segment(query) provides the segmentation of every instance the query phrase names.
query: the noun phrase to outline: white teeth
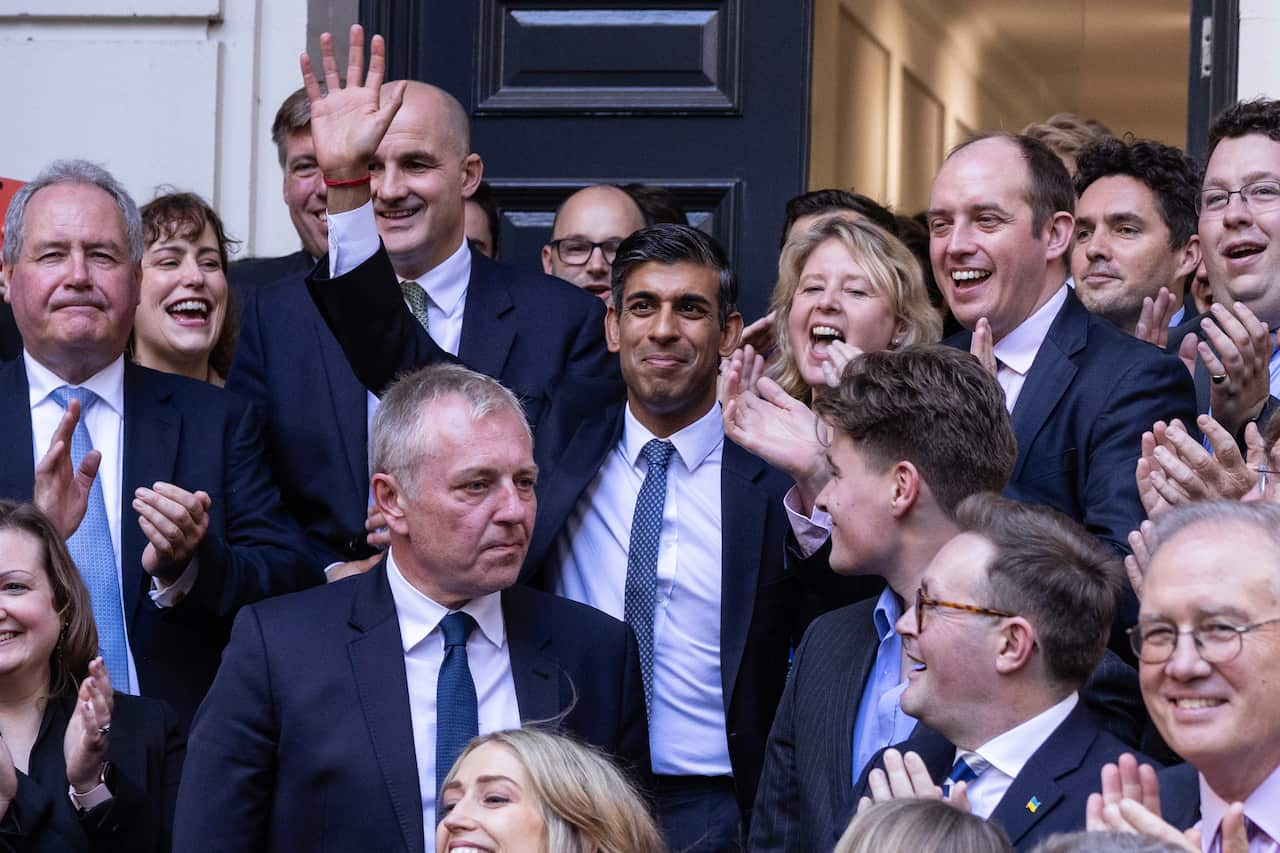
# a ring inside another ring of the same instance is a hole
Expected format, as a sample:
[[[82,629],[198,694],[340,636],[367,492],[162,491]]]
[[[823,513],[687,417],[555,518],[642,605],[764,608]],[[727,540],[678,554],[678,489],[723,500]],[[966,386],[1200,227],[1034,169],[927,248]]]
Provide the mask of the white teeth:
[[[4,642],[13,638],[18,635],[16,633],[11,631],[5,632],[0,632],[0,642]]]
[[[813,337],[834,338],[843,341],[844,337],[843,333],[839,330],[829,326],[823,325],[819,325],[812,328],[811,335]]]
[[[1200,709],[1214,707],[1223,704],[1222,700],[1208,698],[1192,699],[1191,698],[1174,700],[1177,707],[1184,709]]]
[[[913,666],[913,671],[923,671],[927,669],[927,665],[923,663],[918,663]]]
[[[976,270],[960,270],[951,272],[952,279],[956,281],[968,281],[981,279],[990,275],[990,271]]]
[[[190,299],[181,301],[169,307],[170,312],[196,313],[202,316],[207,315],[209,308],[208,304],[202,300]]]
[[[409,210],[390,210],[382,211],[379,215],[385,218],[404,218],[413,214],[416,213],[416,209],[411,209]]]
[[[327,212],[322,212],[318,214],[318,218],[323,222],[327,222]]]

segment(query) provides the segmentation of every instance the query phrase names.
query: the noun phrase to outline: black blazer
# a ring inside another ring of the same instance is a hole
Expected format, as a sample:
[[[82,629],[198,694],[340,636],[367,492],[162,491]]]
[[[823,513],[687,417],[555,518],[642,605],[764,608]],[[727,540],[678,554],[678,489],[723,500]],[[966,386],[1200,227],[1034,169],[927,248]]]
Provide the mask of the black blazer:
[[[1104,764],[1115,762],[1120,754],[1134,751],[1108,732],[1082,702],[1071,713],[1031,756],[988,819],[1005,829],[1016,851],[1028,850],[1054,833],[1084,830],[1087,797],[1100,789],[1100,773]],[[901,752],[914,751],[923,759],[935,783],[940,785],[947,777],[954,762],[956,750],[939,732],[927,731],[893,747]],[[869,794],[867,781],[871,768],[882,767],[882,750],[872,760],[862,774],[854,801]],[[1154,763],[1146,756],[1136,754],[1139,762]],[[1033,799],[1039,802],[1032,811]]]
[[[11,306],[6,302],[0,299],[0,362],[15,359],[21,355],[23,345],[20,333],[16,324]]]
[[[247,290],[273,283],[279,280],[309,273],[316,262],[304,248],[284,256],[260,258],[247,258],[230,263],[227,272],[228,285],[237,297],[242,299]]]
[[[793,659],[790,676],[769,736],[765,764],[754,812],[750,847],[751,851],[808,851],[821,849],[842,833],[856,804],[853,795],[852,738],[858,710],[872,670],[879,641],[874,626],[875,601],[870,599],[824,614],[813,621]],[[1081,705],[1088,705],[1099,724],[1130,746],[1138,743],[1146,716],[1135,671],[1109,651],[1081,691]],[[913,738],[932,731],[919,723],[911,734]]]
[[[327,261],[318,264],[311,279],[317,299],[329,309],[339,335],[350,347],[351,363],[308,293],[308,282],[301,275],[245,292],[238,348],[227,386],[253,401],[265,415],[267,455],[289,511],[305,527],[316,566],[371,556],[364,529],[369,496],[367,390],[381,391],[402,369],[457,360],[434,344],[406,309],[386,253],[380,250],[362,266],[335,281],[327,278]],[[536,417],[542,398],[566,371],[596,367],[606,359],[600,301],[566,283],[518,271],[472,253],[472,275],[465,308],[459,356],[465,365],[497,378],[524,398],[530,415]],[[357,377],[362,363],[375,374],[364,384]]]
[[[721,465],[722,537],[722,600],[720,618],[720,658],[729,752],[738,800],[744,816],[749,817],[764,758],[765,741],[784,686],[792,640],[796,638],[797,580],[783,568],[784,541],[790,526],[781,500],[791,485],[790,479],[726,438]],[[526,583],[545,586],[555,557],[555,545],[579,500],[622,435],[625,402],[576,393],[562,396],[537,433],[534,447],[539,466],[537,522],[521,577]],[[572,410],[566,401],[575,398]]]
[[[125,405],[120,523],[122,593],[128,634],[142,694],[169,701],[186,727],[213,678],[236,611],[243,605],[266,597],[305,588],[322,580],[320,571],[307,565],[303,535],[285,513],[263,457],[259,419],[242,398],[208,384],[126,363],[124,383]],[[160,609],[149,599],[150,579],[140,565],[147,541],[131,503],[135,488],[163,480],[192,491],[202,489],[211,495],[208,533],[197,550],[198,578],[189,595],[176,607]],[[0,455],[0,495],[21,501],[32,498],[35,465],[25,362],[19,358],[0,367],[0,422],[0,435],[7,437]]]
[[[76,698],[72,695],[49,701],[29,761],[28,774],[18,773],[18,793],[0,825],[0,851],[84,851],[156,853],[170,850],[174,810],[185,749],[176,715],[166,703],[116,692],[107,757],[110,767],[106,780],[114,798],[81,814],[69,801],[63,740]]]
[[[1090,532],[1119,553],[1128,554],[1127,536],[1146,516],[1137,492],[1134,472],[1141,453],[1141,435],[1157,420],[1180,419],[1193,426],[1196,410],[1193,383],[1181,361],[1158,348],[1134,338],[1086,310],[1070,288],[1065,303],[1052,324],[1028,374],[1011,416],[1018,447],[1015,468],[1004,494],[1015,499],[1050,506],[1083,523]],[[972,336],[967,330],[946,342],[967,350]]]
[[[280,850],[344,850],[423,851],[424,826],[401,636],[384,560],[371,572],[293,596],[286,596],[246,608],[237,620],[224,664],[193,726],[177,810],[174,848],[181,851]],[[547,721],[647,772],[650,760],[637,643],[626,625],[590,608],[524,587],[514,587],[501,594],[510,657],[521,720]]]
[[[1193,766],[1187,763],[1182,763],[1157,771],[1160,793],[1161,811],[1163,819],[1178,829],[1183,830],[1191,828],[1201,819],[1200,802],[1199,773]]]

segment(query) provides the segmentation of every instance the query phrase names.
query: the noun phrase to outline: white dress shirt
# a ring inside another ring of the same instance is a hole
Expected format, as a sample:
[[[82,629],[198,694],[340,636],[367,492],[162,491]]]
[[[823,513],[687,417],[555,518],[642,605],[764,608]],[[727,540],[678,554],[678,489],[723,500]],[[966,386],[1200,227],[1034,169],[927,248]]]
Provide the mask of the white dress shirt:
[[[731,775],[721,674],[720,640],[722,576],[721,471],[724,438],[721,407],[717,404],[699,420],[669,437],[676,450],[669,463],[658,556],[650,735],[653,771],[661,775]],[[655,436],[635,419],[628,404],[621,441],[611,451],[577,505],[557,543],[557,571],[553,570],[553,587],[558,594],[589,605],[620,619],[624,618],[626,578],[631,529],[635,506],[648,466],[640,451]]]
[[[392,551],[387,552],[387,575],[401,633],[422,804],[425,849],[433,851],[435,834],[437,681],[444,654],[444,636],[438,625],[450,611],[411,585],[398,568]],[[496,592],[470,601],[460,609],[475,618],[478,627],[469,634],[466,647],[469,665],[477,696],[479,734],[518,728],[521,723],[501,604],[501,592]]]
[[[124,440],[124,357],[123,355],[79,385],[95,393],[100,400],[81,415],[92,445],[103,456],[96,476],[101,485],[121,594],[121,613],[126,617],[125,634],[128,641],[127,616],[131,610],[123,600],[123,574],[121,532]],[[48,450],[65,410],[51,395],[53,391],[68,384],[24,350],[23,356],[28,381],[33,443],[33,459],[37,465]],[[187,568],[174,583],[165,586],[153,578],[149,595],[158,607],[172,607],[194,587],[198,572],[197,559],[193,557]],[[134,657],[130,646],[128,656],[131,693],[139,693]],[[144,571],[140,565],[129,570]]]
[[[988,767],[968,784],[967,793],[971,813],[983,819],[989,818],[1029,759],[1067,718],[1079,702],[1078,693],[1074,692],[1058,703],[1016,727],[996,737],[979,747],[975,753],[989,763]],[[957,750],[957,758],[971,756],[972,752]]]
[[[1012,413],[1029,371],[1052,324],[1067,299],[1068,289],[1065,283],[1048,301],[1002,339],[994,344],[993,351],[998,363],[997,380],[1005,392],[1007,412]]]

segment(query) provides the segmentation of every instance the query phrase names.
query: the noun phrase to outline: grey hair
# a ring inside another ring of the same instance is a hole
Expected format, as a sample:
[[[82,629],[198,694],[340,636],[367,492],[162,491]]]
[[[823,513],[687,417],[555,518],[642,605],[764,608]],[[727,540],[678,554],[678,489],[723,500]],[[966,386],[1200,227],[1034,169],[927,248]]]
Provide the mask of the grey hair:
[[[1156,519],[1154,535],[1157,542],[1150,555],[1152,560],[1172,537],[1194,526],[1205,524],[1217,532],[1223,525],[1236,524],[1250,526],[1266,537],[1276,549],[1280,552],[1280,504],[1268,501],[1243,502],[1226,500],[1196,502],[1176,508]],[[1280,571],[1275,571],[1272,581],[1278,596],[1280,596]]]
[[[1042,841],[1033,848],[1031,853],[1175,853],[1184,849],[1151,836],[1111,831],[1078,831],[1069,833],[1057,833]]]
[[[468,408],[473,422],[505,409],[517,414],[531,442],[532,435],[520,403],[514,394],[495,379],[456,364],[428,366],[398,378],[386,391],[381,398],[370,429],[370,474],[390,474],[412,495],[419,491],[416,476],[420,459],[431,452],[434,439],[431,419],[424,414],[424,407],[448,396],[460,396]]]
[[[58,184],[78,184],[98,187],[111,196],[123,217],[130,260],[135,265],[141,262],[144,249],[142,221],[137,205],[121,184],[103,167],[82,159],[60,159],[49,164],[31,181],[20,188],[10,202],[4,222],[3,260],[5,265],[11,268],[17,264],[23,243],[26,211],[31,198],[41,189]]]

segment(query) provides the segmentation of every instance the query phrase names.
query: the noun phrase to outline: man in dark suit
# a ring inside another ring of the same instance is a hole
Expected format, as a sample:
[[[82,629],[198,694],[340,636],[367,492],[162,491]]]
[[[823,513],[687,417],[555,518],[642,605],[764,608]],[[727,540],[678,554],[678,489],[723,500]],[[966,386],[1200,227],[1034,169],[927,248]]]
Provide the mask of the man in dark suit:
[[[249,607],[237,621],[223,665],[192,730],[176,818],[175,849],[194,851],[313,849],[411,851],[434,850],[438,786],[467,741],[478,734],[532,723],[559,726],[615,756],[643,776],[648,771],[648,741],[637,643],[629,627],[588,607],[514,585],[528,546],[537,504],[531,434],[514,396],[494,380],[456,365],[428,367],[397,382],[384,396],[371,431],[373,494],[390,530],[390,550],[373,571],[318,589]]]
[[[1177,359],[1089,314],[1065,282],[1068,275],[1064,258],[1072,234],[1074,194],[1065,166],[1044,144],[1025,136],[995,134],[976,138],[952,151],[935,178],[928,214],[934,272],[954,315],[967,330],[947,342],[974,352],[996,372],[1012,417],[1018,453],[1007,496],[1053,507],[1084,524],[1093,534],[1120,553],[1128,552],[1127,535],[1145,517],[1132,474],[1141,452],[1140,434],[1158,420],[1195,421],[1195,398],[1190,376]]]
[[[22,354],[22,340],[16,324],[11,306],[6,302],[0,302],[0,362],[15,359]]]
[[[301,533],[284,512],[261,453],[259,421],[245,401],[214,386],[126,364],[124,353],[139,295],[140,221],[136,205],[107,172],[85,161],[57,161],[18,193],[10,208],[4,248],[8,293],[25,345],[24,356],[0,368],[0,425],[8,439],[0,464],[0,496],[29,500],[38,474],[51,497],[44,508],[56,517],[91,591],[103,652],[115,689],[169,700],[186,725],[213,677],[235,613],[243,604],[319,582],[319,571],[307,569]]]
[[[909,671],[900,706],[931,730],[876,756],[858,787],[867,801],[907,796],[945,796],[955,805],[1001,825],[1017,850],[1027,850],[1052,833],[1084,828],[1086,805],[1102,767],[1128,749],[1081,703],[1078,691],[1100,660],[1123,581],[1118,560],[1075,523],[1054,511],[982,493],[963,500],[956,514],[961,533],[939,551],[922,576],[914,604],[897,622]]]
[[[470,152],[466,112],[450,95],[424,83],[390,84],[380,98],[381,81],[371,74],[368,86],[357,79],[340,88],[335,77],[322,99],[315,78],[310,117],[316,160],[330,185],[326,196],[332,253],[307,282],[299,276],[246,294],[240,342],[227,385],[257,403],[266,414],[268,454],[288,507],[307,529],[318,564],[330,567],[330,579],[355,570],[367,570],[379,557],[365,541],[369,500],[366,466],[367,425],[380,391],[399,373],[418,365],[455,360],[501,380],[521,397],[532,423],[537,421],[544,399],[566,374],[609,374],[617,369],[602,342],[603,309],[597,299],[551,277],[523,273],[470,252],[465,241],[463,203],[481,178],[480,156]],[[357,111],[353,131],[342,125],[342,103],[383,104],[373,119]],[[338,336],[328,330],[316,304],[326,313]]]

